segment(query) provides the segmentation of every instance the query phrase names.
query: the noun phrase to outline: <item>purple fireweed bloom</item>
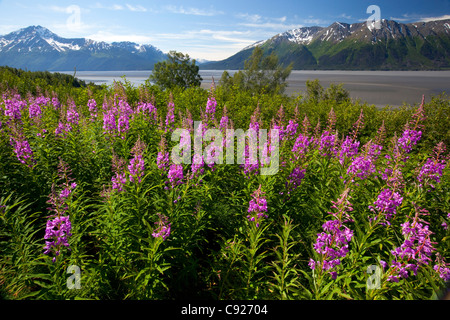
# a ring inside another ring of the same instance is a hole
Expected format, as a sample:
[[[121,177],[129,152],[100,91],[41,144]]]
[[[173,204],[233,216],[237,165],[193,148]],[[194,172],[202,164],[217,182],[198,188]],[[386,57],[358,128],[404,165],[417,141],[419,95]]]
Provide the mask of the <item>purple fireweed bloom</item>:
[[[169,131],[169,132],[173,130],[173,123],[175,122],[174,109],[175,106],[173,102],[171,100],[168,104],[168,110],[166,115],[165,124],[165,132]]]
[[[229,118],[227,114],[227,110],[226,106],[224,106],[221,119],[219,124],[219,128],[222,130],[226,130],[228,127]]]
[[[408,153],[411,151],[413,146],[417,144],[417,142],[421,139],[422,133],[421,131],[411,130],[409,129],[405,129],[402,136],[398,140],[399,147],[405,152]]]
[[[59,136],[61,135],[65,136],[68,132],[72,131],[72,126],[68,123],[64,124],[63,122],[59,122],[57,127],[55,130],[55,136]]]
[[[97,119],[97,104],[95,99],[89,99],[87,105],[89,109],[91,116],[91,120],[93,121],[96,117]]]
[[[206,114],[209,120],[214,120],[214,118],[216,110],[217,103],[215,98],[213,97],[209,97],[207,101],[206,110]]]
[[[29,116],[31,119],[34,118],[41,116],[42,112],[41,106],[36,102],[31,102],[29,106]]]
[[[331,275],[334,280],[338,274],[332,269],[341,264],[341,259],[345,257],[349,250],[348,251],[349,244],[353,236],[353,231],[347,227],[339,220],[329,220],[322,225],[324,232],[318,233],[316,242],[313,246],[315,251],[320,255],[320,260],[316,261],[310,258],[309,264],[310,268],[314,269],[319,265],[323,271],[328,271]]]
[[[377,200],[374,202],[374,206],[368,206],[372,211],[376,210],[384,214],[386,220],[390,220],[393,215],[396,214],[397,207],[398,207],[402,204],[403,198],[398,192],[393,191],[388,188],[382,190],[378,196]]]
[[[183,172],[183,168],[181,164],[172,164],[169,168],[168,175],[169,181],[171,185],[172,188],[183,183],[183,181],[182,181],[184,177]]]
[[[413,272],[416,276],[418,268],[422,265],[427,265],[431,260],[432,253],[436,250],[432,245],[436,244],[429,239],[433,233],[429,230],[429,226],[427,222],[419,217],[427,211],[416,206],[416,214],[412,221],[409,220],[402,224],[402,233],[405,239],[402,245],[390,251],[395,258],[392,262],[391,268],[392,268],[391,274],[388,278],[388,281],[398,282],[399,278],[408,278],[408,270]]]
[[[116,120],[114,112],[114,109],[110,109],[104,114],[103,121],[103,125],[104,133],[114,134],[114,133],[116,130]]]
[[[285,183],[288,190],[287,194],[289,194],[299,186],[300,186],[301,182],[305,176],[306,169],[302,169],[298,167],[295,167],[288,177],[288,181]]]
[[[157,165],[160,170],[166,171],[169,165],[169,154],[170,153],[166,152],[166,142],[164,137],[161,137],[161,139],[159,145],[159,150],[157,156]]]
[[[71,231],[72,228],[69,216],[58,216],[53,219],[47,221],[44,239],[49,241],[45,241],[44,254],[48,254],[52,253],[56,256],[51,259],[55,262],[57,258],[55,257],[60,255],[61,247],[62,246],[66,247],[70,250],[68,241],[68,237],[72,236]]]
[[[111,179],[112,183],[112,189],[120,192],[124,191],[123,187],[126,183],[127,182],[125,169],[125,160],[120,158],[114,154],[113,153],[112,164],[112,168],[114,175]]]
[[[126,174],[117,172],[111,179],[112,183],[112,188],[120,192],[124,191],[123,187],[126,183],[127,179],[126,178]]]
[[[292,149],[292,151],[296,156],[297,158],[305,154],[311,142],[311,139],[307,136],[303,134],[299,134],[299,135],[296,140]]]
[[[58,110],[59,109],[61,105],[59,100],[58,97],[54,96],[56,97],[53,97],[51,101],[53,106],[55,110]]]
[[[299,124],[294,121],[296,120],[289,120],[289,122],[287,126],[286,127],[285,132],[287,137],[291,139],[296,135]]]
[[[130,174],[129,178],[131,182],[135,182],[134,181],[135,176],[140,183],[144,173],[145,166],[144,161],[142,155],[138,154],[140,155],[135,155],[130,161],[128,168]]]
[[[251,222],[256,222],[256,227],[259,227],[260,223],[263,218],[267,218],[268,216],[266,213],[268,209],[267,206],[267,201],[262,195],[265,193],[261,191],[261,185],[259,185],[259,188],[252,194],[252,198],[249,203],[249,207],[247,211],[250,215],[247,215],[247,219]]]
[[[436,255],[436,263],[433,268],[439,275],[439,277],[445,281],[445,282],[449,282],[450,280],[450,264],[445,262],[445,259],[440,255],[442,254],[438,253]]]
[[[4,99],[4,106],[5,104],[4,115],[6,116],[11,118],[9,119],[20,120],[21,118],[21,112],[26,108],[27,104],[27,102],[21,99],[19,95],[15,95],[12,99]]]
[[[195,176],[200,175],[204,173],[204,159],[203,155],[199,154],[195,153],[197,154],[194,154],[191,166],[192,175],[192,179]]]
[[[155,238],[160,238],[164,241],[170,235],[171,231],[171,223],[168,223],[168,217],[164,216],[165,215],[158,214],[159,217],[159,221],[155,222],[155,225],[157,225],[157,229],[153,230],[152,236]]]
[[[137,113],[141,113],[150,118],[155,125],[157,122],[157,108],[151,103],[140,102],[137,107]]]
[[[427,159],[426,163],[422,167],[417,178],[421,182],[420,187],[424,183],[431,186],[434,190],[435,186],[431,183],[440,183],[440,179],[446,166],[448,157],[442,159],[442,156],[445,152],[445,146],[443,142],[439,142],[436,146],[433,151],[434,155]]]
[[[169,153],[160,151],[157,155],[157,165],[160,170],[166,170],[169,164]]]
[[[351,137],[347,136],[341,145],[337,155],[339,159],[340,164],[343,165],[346,158],[347,159],[352,159],[358,152],[358,150],[360,143],[359,141],[354,141]]]
[[[435,187],[432,183],[432,181],[434,181],[433,183],[440,183],[440,178],[446,165],[446,161],[444,160],[439,160],[431,158],[429,158],[420,170],[420,172],[417,178],[421,183],[427,182],[432,188],[436,188]]]
[[[347,174],[356,176],[363,180],[365,179],[371,174],[376,172],[374,161],[373,157],[363,155],[363,156],[356,157],[349,166],[347,170]]]
[[[24,139],[24,137],[20,136],[16,138],[10,138],[10,143],[13,147],[13,151],[15,152],[17,158],[22,164],[26,164],[27,166],[31,168],[36,162],[33,156],[33,152],[28,141]]]
[[[71,102],[69,105],[66,115],[66,118],[69,123],[73,124],[78,125],[79,119],[79,115],[76,109],[76,107],[75,103]]]
[[[322,155],[325,156],[331,156],[337,153],[336,149],[337,135],[338,134],[333,134],[328,131],[324,131],[321,136],[320,138],[319,145],[319,151],[320,149]]]
[[[60,159],[58,167],[58,177],[64,181],[61,186],[62,190],[58,192],[55,189],[55,184],[52,185],[52,191],[47,202],[50,206],[49,210],[54,212],[49,218],[47,222],[44,238],[46,240],[44,250],[44,254],[48,254],[52,253],[55,255],[52,260],[56,262],[56,257],[60,255],[62,247],[66,247],[70,250],[68,241],[68,237],[72,236],[71,232],[72,226],[69,217],[66,213],[68,206],[68,201],[70,196],[77,185],[70,176],[71,175],[71,171],[68,165]]]

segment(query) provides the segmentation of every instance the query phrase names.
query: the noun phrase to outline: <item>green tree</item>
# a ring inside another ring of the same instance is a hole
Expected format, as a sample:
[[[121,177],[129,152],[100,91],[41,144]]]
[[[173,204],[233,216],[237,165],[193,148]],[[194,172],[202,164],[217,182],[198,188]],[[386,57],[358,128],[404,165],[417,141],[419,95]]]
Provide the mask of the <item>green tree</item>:
[[[223,74],[219,84],[227,88],[233,85],[235,85],[244,90],[250,91],[255,94],[265,93],[274,94],[283,94],[287,85],[286,80],[289,76],[293,67],[292,62],[289,66],[285,67],[279,63],[278,58],[273,52],[269,55],[264,55],[263,49],[258,46],[252,51],[252,55],[244,62],[244,69],[237,72],[231,77],[228,72]]]
[[[170,51],[168,54],[168,59],[164,61],[156,63],[152,72],[149,78],[152,81],[157,85],[164,89],[172,89],[176,87],[186,88],[200,86],[203,79],[199,74],[199,68],[196,64],[196,59],[190,59],[189,55],[174,51]]]

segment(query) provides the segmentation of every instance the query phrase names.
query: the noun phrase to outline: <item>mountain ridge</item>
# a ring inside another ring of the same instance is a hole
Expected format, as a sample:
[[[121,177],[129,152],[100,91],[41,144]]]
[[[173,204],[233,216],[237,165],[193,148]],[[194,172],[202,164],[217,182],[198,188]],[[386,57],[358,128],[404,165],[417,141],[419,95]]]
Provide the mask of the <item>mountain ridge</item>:
[[[259,41],[243,49],[234,55],[224,60],[212,62],[201,65],[201,69],[243,69],[244,61],[250,56],[254,46],[260,46],[266,54],[275,53],[283,64],[293,63],[293,69],[299,70],[304,69],[333,70],[339,69],[350,70],[437,70],[450,69],[450,19],[425,22],[417,22],[405,24],[390,20],[381,20],[381,29],[376,29],[373,23],[368,26],[366,22],[349,24],[340,22],[335,22],[327,27],[316,26],[296,28],[279,33],[268,39]]]
[[[12,32],[6,35],[0,36],[0,65],[7,65],[11,67],[31,70],[66,71],[76,69],[82,71],[86,70],[95,71],[130,70],[151,70],[155,63],[166,59],[166,55],[162,51],[151,45],[128,42],[116,42],[108,43],[85,38],[64,38],[41,26],[30,26]]]

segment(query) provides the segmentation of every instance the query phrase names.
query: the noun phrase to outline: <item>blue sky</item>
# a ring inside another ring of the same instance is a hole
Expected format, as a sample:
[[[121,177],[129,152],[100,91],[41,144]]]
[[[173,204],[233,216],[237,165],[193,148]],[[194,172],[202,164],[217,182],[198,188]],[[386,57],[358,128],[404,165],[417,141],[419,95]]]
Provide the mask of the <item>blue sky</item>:
[[[243,48],[257,41],[266,39],[287,30],[304,26],[327,26],[336,21],[349,23],[364,22],[371,14],[366,12],[369,5],[377,5],[380,9],[382,19],[391,19],[405,23],[445,17],[450,18],[450,0],[400,1],[356,0],[348,1],[326,0],[311,0],[307,1],[295,0],[263,0],[255,1],[241,0],[201,1],[177,0],[128,1],[84,0],[71,1],[51,0],[44,1],[34,0],[0,0],[0,34],[5,34],[18,29],[32,25],[40,25],[63,37],[83,37],[106,42],[121,41],[131,41],[143,44],[151,44],[165,52],[176,50],[188,54],[195,59],[219,60],[229,57]]]

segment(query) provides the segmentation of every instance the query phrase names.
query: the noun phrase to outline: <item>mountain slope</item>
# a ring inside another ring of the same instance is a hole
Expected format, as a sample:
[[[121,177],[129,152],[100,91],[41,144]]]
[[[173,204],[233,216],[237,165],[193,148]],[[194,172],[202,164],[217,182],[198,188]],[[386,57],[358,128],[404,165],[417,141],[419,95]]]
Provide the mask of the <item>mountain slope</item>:
[[[68,39],[60,37],[49,30],[40,26],[30,26],[0,37],[0,65],[7,65],[12,67],[30,70],[47,70],[51,71],[80,70],[104,71],[109,70],[152,70],[155,63],[166,59],[166,55],[156,48],[150,45],[141,45],[130,42],[115,42],[110,44],[82,38]]]
[[[405,24],[389,20],[382,20],[380,29],[375,29],[373,25],[369,26],[364,23],[349,24],[336,22],[327,27],[305,27],[291,30],[278,34],[271,38],[257,43],[225,60],[205,64],[200,67],[204,69],[242,69],[244,60],[251,55],[252,48],[257,45],[264,49],[265,54],[276,53],[282,63],[286,65],[292,62],[295,69],[332,69],[355,70],[409,70],[450,69],[450,20],[446,20]]]

